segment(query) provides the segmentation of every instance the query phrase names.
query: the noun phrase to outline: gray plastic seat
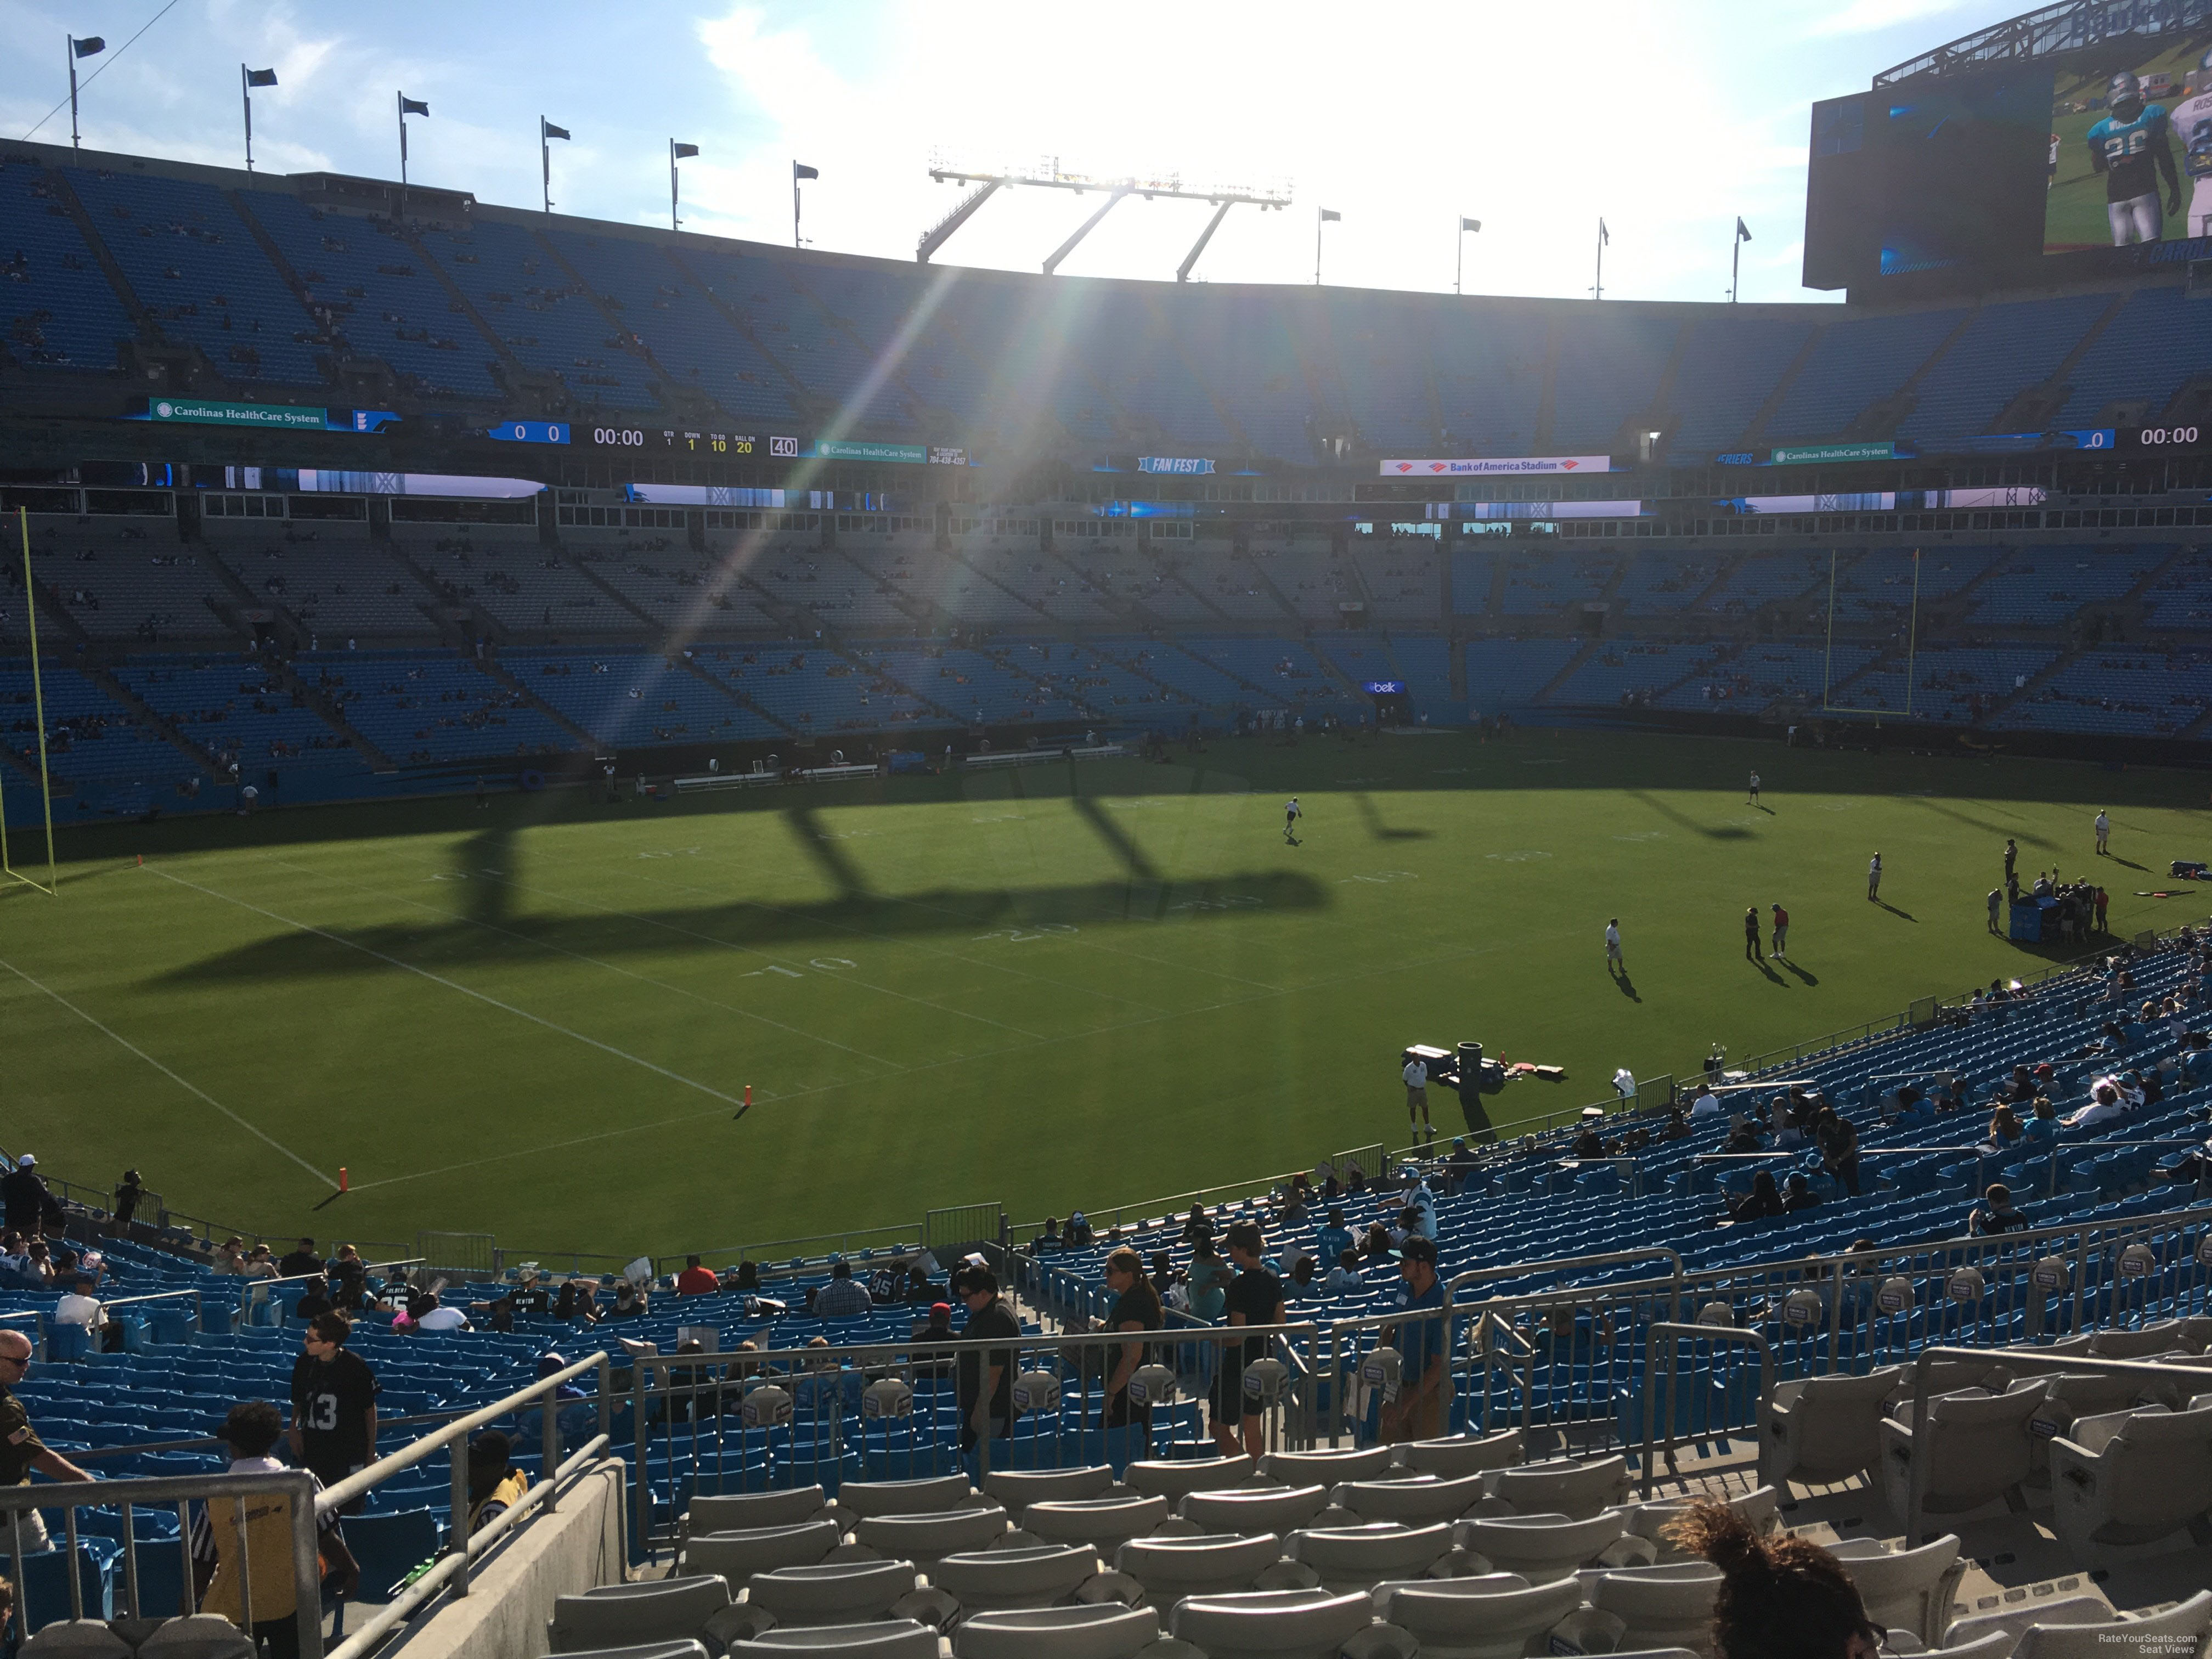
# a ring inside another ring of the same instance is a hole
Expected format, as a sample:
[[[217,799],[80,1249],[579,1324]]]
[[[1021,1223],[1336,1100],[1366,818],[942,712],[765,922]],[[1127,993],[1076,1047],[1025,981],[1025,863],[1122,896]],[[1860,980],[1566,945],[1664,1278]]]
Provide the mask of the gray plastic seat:
[[[64,1620],[46,1625],[15,1650],[20,1659],[131,1659],[134,1650],[102,1621],[89,1619],[78,1620]]]
[[[1960,1556],[1960,1539],[1955,1534],[1942,1536],[1917,1549],[1892,1551],[1876,1540],[1850,1540],[1832,1547],[1832,1553],[1844,1560],[1871,1622],[1879,1628],[1906,1630],[1929,1645],[1939,1642],[1950,1620],[1954,1593],[1966,1570]]]
[[[1031,1504],[1045,1501],[1073,1501],[1108,1496],[1115,1482],[1111,1468],[1104,1464],[1070,1469],[1005,1471],[994,1470],[984,1477],[983,1492],[1017,1515]]]
[[[1172,1502],[1194,1491],[1228,1489],[1249,1485],[1255,1461],[1247,1455],[1206,1459],[1133,1462],[1126,1466],[1123,1484],[1133,1492],[1146,1496],[1164,1496]]]
[[[139,1654],[154,1656],[154,1659],[255,1659],[256,1644],[228,1620],[214,1614],[201,1613],[169,1620],[139,1644]]]
[[[2195,1523],[2212,1508],[2212,1403],[2175,1414],[2160,1407],[2075,1419],[2067,1437],[2050,1442],[2055,1531],[2069,1559],[2086,1565],[2101,1563],[2114,1547],[2146,1545]]]
[[[952,1638],[956,1659],[1132,1659],[1160,1639],[1159,1615],[1151,1607],[1136,1608],[1108,1603],[980,1614],[964,1623]]]
[[[1711,1652],[1713,1607],[1723,1577],[1720,1571],[1705,1561],[1603,1572],[1590,1588],[1589,1600],[1594,1608],[1621,1619],[1626,1628],[1619,1641],[1620,1648],[1686,1647],[1703,1654]]]
[[[1424,1474],[1393,1480],[1345,1482],[1331,1494],[1333,1502],[1365,1522],[1396,1521],[1411,1526],[1456,1519],[1486,1496],[1485,1474],[1476,1474],[1448,1480]]]
[[[945,1512],[974,1506],[980,1499],[963,1474],[938,1477],[877,1482],[845,1482],[840,1487],[836,1501],[838,1507],[860,1518]]]
[[[1184,1496],[1176,1512],[1209,1533],[1286,1533],[1310,1523],[1328,1504],[1328,1493],[1321,1485],[1193,1492]]]
[[[2162,1613],[2093,1624],[2030,1625],[2014,1650],[2014,1659],[2107,1659],[2117,1652],[2134,1655],[2159,1654],[2202,1659],[2212,1626],[2212,1591],[2200,1590],[2185,1601]]]
[[[1352,1528],[1310,1529],[1293,1533],[1285,1541],[1285,1554],[1311,1567],[1325,1588],[1338,1594],[1355,1590],[1364,1595],[1385,1580],[1418,1578],[1452,1549],[1451,1527],[1444,1522],[1418,1528],[1391,1522],[1379,1522]]]
[[[1273,1452],[1260,1459],[1260,1470],[1267,1477],[1295,1486],[1317,1482],[1326,1486],[1346,1481],[1376,1479],[1392,1462],[1395,1448],[1385,1444],[1365,1448]]]
[[[1862,1375],[1838,1374],[1777,1384],[1770,1421],[1770,1462],[1762,1474],[1771,1481],[1791,1476],[1811,1482],[1833,1482],[1872,1468],[1881,1455],[1879,1428],[1888,1401],[1905,1371],[1894,1364]]]
[[[774,1614],[778,1627],[842,1623],[890,1617],[893,1606],[916,1590],[918,1576],[915,1565],[908,1560],[853,1561],[779,1569],[754,1575],[748,1588],[749,1604]]]
[[[690,1532],[750,1530],[799,1524],[815,1518],[830,1503],[819,1485],[757,1493],[695,1495],[683,1519]]]
[[[794,1630],[773,1630],[750,1641],[732,1644],[728,1650],[732,1656],[799,1651],[850,1655],[858,1659],[939,1659],[939,1638],[935,1630],[915,1621],[902,1620],[890,1623],[814,1627]]]
[[[1524,1449],[1522,1433],[1516,1427],[1480,1437],[1463,1434],[1405,1443],[1396,1448],[1397,1462],[1411,1470],[1450,1479],[1516,1466],[1523,1462]]]
[[[1251,1535],[1208,1534],[1194,1537],[1131,1539],[1120,1546],[1115,1556],[1115,1569],[1136,1581],[1157,1604],[1169,1606],[1185,1596],[1231,1594],[1249,1589],[1259,1575],[1282,1559],[1282,1540],[1271,1531]]]
[[[1516,1574],[1492,1574],[1439,1580],[1389,1581],[1376,1587],[1371,1595],[1378,1616],[1418,1638],[1422,1655],[1443,1655],[1448,1659],[1517,1659],[1534,1641],[1582,1605],[1580,1582],[1572,1578],[1534,1587]]]
[[[1619,1502],[1628,1485],[1626,1458],[1622,1455],[1592,1460],[1558,1459],[1500,1470],[1490,1478],[1492,1492],[1520,1514],[1557,1513],[1579,1519],[1591,1518]]]
[[[1085,1542],[1104,1547],[1156,1531],[1169,1517],[1170,1500],[1165,1495],[1154,1495],[1132,1498],[1035,1503],[1024,1512],[1023,1529],[1041,1540],[1055,1542]]]
[[[1373,1605],[1365,1593],[1334,1595],[1323,1590],[1288,1590],[1186,1599],[1176,1607],[1170,1620],[1172,1635],[1202,1650],[1212,1659],[1333,1659],[1345,1643],[1373,1625]]]
[[[696,1639],[671,1642],[659,1642],[614,1648],[593,1649],[567,1656],[565,1659],[709,1659],[707,1648]]]
[[[936,1512],[880,1515],[861,1519],[854,1528],[855,1541],[893,1558],[927,1563],[949,1554],[985,1549],[1010,1529],[1006,1510],[994,1504]]]
[[[931,1583],[954,1596],[969,1613],[1039,1607],[1066,1601],[1101,1570],[1098,1550],[1088,1543],[1000,1548],[947,1555],[930,1567]]]
[[[786,1567],[816,1565],[842,1540],[838,1523],[827,1518],[799,1524],[692,1534],[684,1543],[679,1566],[685,1572],[720,1574],[734,1590],[743,1588],[755,1574]]]
[[[1516,1573],[1534,1583],[1549,1583],[1573,1574],[1624,1535],[1626,1518],[1619,1511],[1608,1511],[1583,1521],[1560,1515],[1475,1517],[1458,1522],[1454,1531],[1456,1543],[1488,1561],[1497,1571]]]
[[[717,1574],[605,1587],[617,1593],[558,1595],[546,1631],[551,1653],[565,1654],[640,1642],[685,1640],[703,1638],[715,1617],[731,1607],[732,1596],[729,1583]]]
[[[2005,1394],[1954,1393],[1929,1399],[1928,1425],[1914,1425],[1911,1401],[1899,1405],[1880,1426],[1883,1454],[1880,1468],[1884,1492],[1893,1512],[1912,1528],[1918,1518],[1908,1514],[1912,1465],[1917,1457],[1928,1459],[1923,1510],[1931,1514],[1968,1510],[2003,1495],[2016,1499],[2030,1467],[2031,1437],[2027,1422],[2043,1402],[2046,1389],[2041,1378],[2018,1383]]]

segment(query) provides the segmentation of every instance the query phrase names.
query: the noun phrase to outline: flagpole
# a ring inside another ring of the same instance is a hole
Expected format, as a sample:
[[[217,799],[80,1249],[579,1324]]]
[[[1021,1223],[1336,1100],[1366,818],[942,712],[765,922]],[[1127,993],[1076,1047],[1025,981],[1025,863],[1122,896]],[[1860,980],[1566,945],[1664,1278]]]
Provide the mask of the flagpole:
[[[1464,222],[1462,218],[1458,222],[1455,238],[1455,269],[1454,291],[1455,295],[1461,295],[1462,290],[1464,247]]]
[[[404,92],[397,92],[395,95],[398,106],[400,166],[402,189],[400,202],[400,216],[404,220],[407,211],[408,167],[408,148]]]
[[[1601,218],[1596,251],[1595,282],[1594,288],[1594,300],[1602,301],[1602,256],[1607,239],[1603,222]]]
[[[549,216],[550,210],[550,138],[544,117],[540,117],[543,211]]]
[[[245,62],[240,63],[241,96],[244,118],[244,130],[246,170],[250,173],[253,170],[252,143],[252,125],[250,89],[247,81],[247,69]]]
[[[1729,295],[1730,304],[1737,301],[1740,282],[1740,252],[1743,238],[1739,234],[1732,236],[1731,284]]]
[[[1317,208],[1316,260],[1314,282],[1317,288],[1321,283],[1322,238],[1322,227],[1325,222],[1322,215],[1324,210]]]
[[[793,164],[793,249],[800,247],[800,191],[797,161],[794,158]]]
[[[672,137],[668,141],[671,197],[672,233],[680,230],[680,219],[678,216],[678,173],[676,154],[676,141]]]
[[[76,67],[76,56],[75,37],[65,37],[65,56],[69,70],[70,106],[73,149],[81,149],[78,117],[78,85]]]

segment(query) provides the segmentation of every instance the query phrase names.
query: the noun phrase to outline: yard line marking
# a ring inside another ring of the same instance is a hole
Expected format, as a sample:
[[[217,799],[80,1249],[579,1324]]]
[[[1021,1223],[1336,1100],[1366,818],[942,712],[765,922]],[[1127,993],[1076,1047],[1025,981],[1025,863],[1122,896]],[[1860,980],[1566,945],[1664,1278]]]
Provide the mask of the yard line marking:
[[[357,951],[636,1066],[733,1107],[744,1104],[741,1100],[659,1064],[564,1026],[456,981],[334,933],[172,874],[154,866],[146,868],[166,880]]]
[[[448,911],[271,855],[255,860],[297,871],[318,880],[335,883],[372,896],[414,906],[451,921],[463,922],[520,940],[535,946],[679,994],[798,1036],[805,1038],[886,1066],[892,1074],[902,1073],[911,1067],[748,1010],[538,939],[525,933]]]
[[[1133,1029],[1316,990],[1323,990],[1386,974],[1411,971],[1486,955],[1513,947],[1503,943],[1475,947],[1457,947],[1431,956],[1382,964],[1334,980],[1292,988],[1271,988],[1261,994],[1162,1012],[1118,1024],[1046,1039],[1039,1047],[1106,1036]],[[629,1124],[543,1146],[513,1149],[473,1159],[354,1185],[354,1191],[444,1176],[631,1134],[682,1126],[720,1115],[718,1112],[702,1112],[645,1123]],[[919,1074],[1011,1054],[1032,1052],[1030,1044],[944,1059],[913,1066],[907,1075]],[[791,1101],[854,1086],[868,1079],[810,1085],[764,1097],[769,1102]]]
[[[61,1006],[190,1093],[325,1183],[334,1187],[337,1182],[276,1140],[80,1007],[11,963],[0,958],[0,966]]]

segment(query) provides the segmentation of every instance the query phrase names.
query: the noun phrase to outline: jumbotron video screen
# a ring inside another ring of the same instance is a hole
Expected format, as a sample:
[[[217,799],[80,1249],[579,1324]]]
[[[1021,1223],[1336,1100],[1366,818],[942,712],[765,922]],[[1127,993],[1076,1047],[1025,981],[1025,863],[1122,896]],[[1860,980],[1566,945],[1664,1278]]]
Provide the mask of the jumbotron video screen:
[[[2036,255],[2077,254],[2212,234],[2212,33],[2200,32],[2148,40],[2115,41],[2039,64],[1975,76],[1925,77],[1815,104],[1812,110],[1804,281],[1811,287],[1834,288],[1945,266],[1989,266]]]

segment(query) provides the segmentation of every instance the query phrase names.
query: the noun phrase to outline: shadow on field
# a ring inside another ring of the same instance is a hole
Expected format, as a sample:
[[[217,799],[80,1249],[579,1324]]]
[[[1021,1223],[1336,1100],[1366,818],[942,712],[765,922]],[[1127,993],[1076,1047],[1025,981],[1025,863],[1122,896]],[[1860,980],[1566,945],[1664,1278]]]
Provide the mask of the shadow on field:
[[[1385,825],[1369,795],[1364,790],[1354,793],[1352,799],[1371,837],[1382,841],[1433,839],[1435,831],[1423,828],[1401,828]]]
[[[2047,837],[2036,835],[2025,828],[1994,823],[1960,808],[1947,805],[1931,797],[1916,795],[1899,798],[1908,799],[1929,810],[1998,837],[2010,836],[2021,844],[2046,848],[2055,848],[2056,842]]]
[[[1709,825],[1694,820],[1661,797],[1644,790],[1626,791],[1632,799],[1647,806],[1680,828],[1715,840],[1735,840],[1749,838],[1752,831],[1739,825]]]
[[[1911,913],[1884,901],[1877,899],[1874,901],[1879,908],[1901,919],[1917,923],[1917,917]]]
[[[1808,986],[1817,986],[1820,982],[1818,976],[1786,958],[1781,958],[1784,966],[1802,982]]]
[[[534,960],[549,951],[600,960],[644,951],[663,956],[685,951],[773,953],[817,949],[860,934],[894,938],[971,934],[1014,925],[1164,916],[1184,905],[1227,910],[1318,911],[1334,903],[1328,887],[1301,873],[1277,872],[1230,876],[1200,883],[1097,883],[992,891],[944,889],[892,896],[854,893],[817,902],[774,906],[739,900],[642,911],[592,908],[562,915],[507,911],[507,896],[477,892],[511,884],[478,873],[465,881],[467,916],[425,925],[392,924],[349,931],[336,940],[303,931],[285,933],[175,969],[151,983],[189,984],[353,974],[380,969],[373,951],[410,963],[445,965]]]

